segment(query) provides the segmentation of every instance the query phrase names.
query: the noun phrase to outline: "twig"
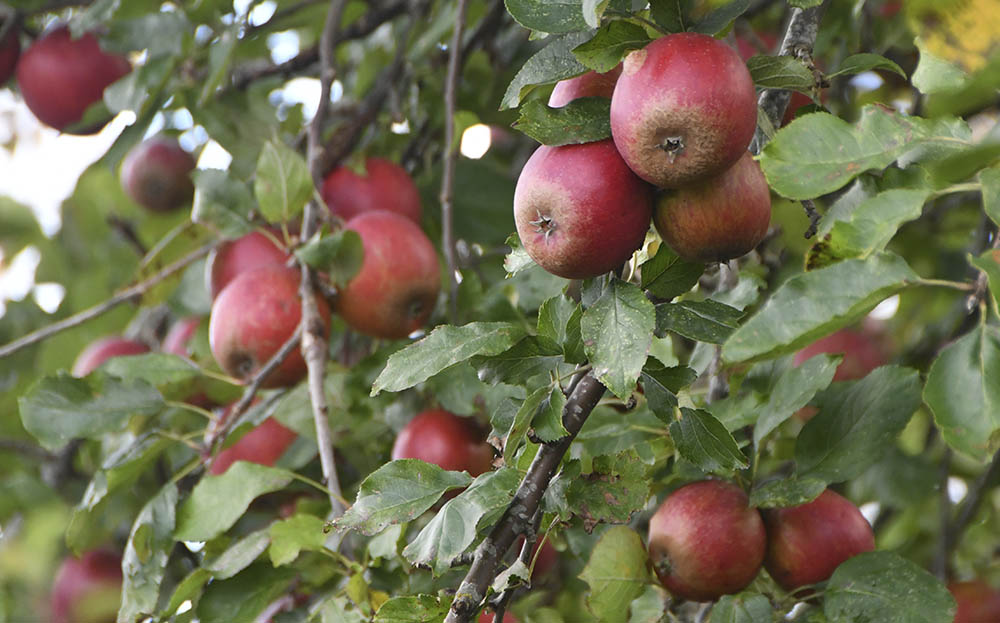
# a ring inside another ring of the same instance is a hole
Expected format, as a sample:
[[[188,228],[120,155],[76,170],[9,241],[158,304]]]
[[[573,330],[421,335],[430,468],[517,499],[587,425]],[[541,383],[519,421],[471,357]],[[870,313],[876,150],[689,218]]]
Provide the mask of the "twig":
[[[218,242],[211,242],[168,265],[147,279],[129,287],[108,299],[76,314],[35,331],[0,347],[0,360],[26,347],[46,339],[65,330],[78,326],[109,311],[121,304],[141,296],[153,287],[180,270],[204,256],[217,246]]]
[[[969,489],[955,520],[949,528],[947,541],[953,547],[958,543],[962,535],[971,523],[979,509],[986,494],[992,488],[1000,474],[1000,450],[994,454],[988,467],[975,481]]]
[[[8,451],[32,458],[44,461],[50,461],[55,459],[56,455],[33,443],[24,440],[12,439],[0,439],[0,452]]]
[[[950,520],[952,509],[948,488],[948,484],[951,460],[951,450],[946,447],[939,468],[938,480],[940,489],[939,493],[941,533],[937,546],[933,563],[934,575],[944,582],[947,576],[948,562],[952,548]]]
[[[468,623],[476,614],[494,577],[500,556],[508,550],[518,534],[525,532],[533,518],[543,495],[570,445],[605,391],[605,387],[590,373],[586,373],[575,385],[563,410],[562,421],[568,435],[551,444],[543,445],[538,451],[516,493],[501,519],[476,549],[474,561],[458,589],[445,623]]]
[[[145,258],[148,252],[141,240],[133,224],[129,221],[114,214],[110,214],[106,220],[110,227],[120,234],[125,240],[137,253],[140,257]]]
[[[816,209],[815,203],[811,200],[802,200],[801,203],[810,222],[809,226],[804,234],[804,239],[809,239],[816,235],[819,222],[821,220],[821,216]]]
[[[445,106],[445,136],[444,141],[445,157],[440,196],[442,220],[442,242],[449,278],[449,318],[452,323],[457,323],[457,296],[458,292],[457,267],[453,220],[453,212],[452,195],[457,154],[454,123],[457,85],[463,61],[462,50],[462,39],[466,16],[467,0],[458,0],[454,25],[449,50],[449,62],[444,96]]]

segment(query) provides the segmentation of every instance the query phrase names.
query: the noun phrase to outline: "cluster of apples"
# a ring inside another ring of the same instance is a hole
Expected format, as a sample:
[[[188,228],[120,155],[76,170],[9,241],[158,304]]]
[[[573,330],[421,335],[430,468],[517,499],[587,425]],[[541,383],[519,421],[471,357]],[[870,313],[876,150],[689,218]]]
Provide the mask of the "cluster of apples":
[[[610,119],[612,139],[576,145],[538,147],[522,169],[515,191],[514,217],[522,245],[535,262],[553,274],[574,279],[593,277],[622,266],[643,243],[651,219],[663,239],[684,259],[704,262],[729,260],[749,252],[764,238],[771,218],[770,192],[760,167],[747,150],[756,126],[757,105],[753,81],[738,52],[710,36],[688,32],[667,35],[628,55],[620,67],[604,75],[591,73],[556,84],[548,104],[558,108],[579,97],[611,96]]]

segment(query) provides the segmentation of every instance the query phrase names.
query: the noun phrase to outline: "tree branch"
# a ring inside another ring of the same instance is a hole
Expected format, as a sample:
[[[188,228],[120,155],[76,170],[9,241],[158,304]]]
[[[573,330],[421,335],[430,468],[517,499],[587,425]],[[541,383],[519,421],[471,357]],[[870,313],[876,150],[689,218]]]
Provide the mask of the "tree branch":
[[[959,541],[962,535],[971,523],[979,509],[987,492],[993,487],[1000,476],[1000,450],[994,454],[988,467],[975,481],[969,489],[956,518],[949,528],[946,539],[950,546],[954,547]]]
[[[596,405],[605,392],[605,388],[590,372],[575,382],[563,411],[562,421],[569,435],[551,444],[543,445],[538,451],[507,510],[488,535],[476,549],[474,561],[458,589],[445,623],[468,623],[477,613],[496,574],[496,569],[499,559],[510,547],[518,534],[524,533],[529,527],[543,495],[570,445]]]
[[[218,245],[218,242],[212,242],[201,247],[165,267],[147,279],[131,286],[102,302],[78,313],[28,334],[0,347],[0,360],[26,347],[46,339],[63,331],[80,325],[87,321],[100,316],[121,304],[139,297],[164,280],[207,254]]]

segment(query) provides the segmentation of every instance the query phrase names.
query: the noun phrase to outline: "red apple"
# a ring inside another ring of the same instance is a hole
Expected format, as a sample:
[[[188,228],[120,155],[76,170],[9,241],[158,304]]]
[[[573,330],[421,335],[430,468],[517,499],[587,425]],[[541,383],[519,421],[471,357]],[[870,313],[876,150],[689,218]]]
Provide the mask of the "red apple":
[[[94,550],[86,553],[80,558],[68,558],[63,561],[56,573],[50,596],[51,619],[52,623],[103,623],[115,621],[119,607],[122,579],[122,559],[118,554],[107,550]]]
[[[89,345],[79,354],[72,367],[72,375],[76,377],[83,377],[99,367],[103,363],[112,357],[134,355],[149,352],[150,348],[144,343],[118,336],[110,336],[96,340]]]
[[[987,623],[1000,621],[1000,592],[981,579],[969,581],[949,583],[948,588],[955,599],[957,606],[954,623]]]
[[[576,99],[584,97],[611,97],[622,70],[621,64],[606,73],[599,73],[595,71],[590,71],[579,76],[558,82],[550,95],[548,106],[554,108],[561,108]]]
[[[758,510],[749,507],[747,493],[733,484],[712,479],[687,485],[673,492],[662,504],[650,520],[648,549],[654,569],[662,584],[676,597],[694,601],[713,601],[726,594],[736,593],[748,586],[758,574],[766,548],[765,529]]]
[[[844,328],[814,342],[796,353],[793,359],[793,365],[798,366],[815,355],[827,353],[842,353],[844,356],[833,378],[834,382],[861,379],[876,368],[886,364],[886,355],[881,345],[881,336],[875,333]]]
[[[679,189],[665,191],[657,202],[653,220],[659,234],[681,258],[692,261],[709,262],[729,260],[746,254],[759,244],[767,232],[771,215],[770,191],[760,166],[746,150],[741,159],[734,165],[719,175]]]
[[[501,623],[496,620],[495,613],[490,610],[483,610],[479,617],[478,623]],[[509,612],[505,611],[504,615],[502,619],[502,623],[519,623],[519,619]]]
[[[440,265],[433,245],[421,229],[411,220],[394,212],[378,210],[360,214],[348,221],[345,229],[355,231],[360,237],[365,251],[361,269],[340,292],[337,298],[336,310],[351,328],[371,336],[385,338],[402,338],[422,327],[433,311],[440,288]]]
[[[103,52],[94,34],[88,33],[77,39],[72,38],[68,26],[63,25],[47,33],[35,41],[22,56],[17,66],[17,81],[26,105],[41,122],[63,131],[70,131],[72,126],[80,121],[89,106],[101,100],[105,88],[130,72],[132,67],[124,56]],[[80,129],[72,128],[73,133],[90,134],[100,130],[107,121],[94,127]]]
[[[631,171],[620,157],[611,139],[592,143],[554,147],[541,145],[531,156],[520,173],[514,194],[514,217],[519,237],[525,249],[535,262],[550,273],[569,279],[581,279],[600,275],[623,265],[643,243],[651,218],[651,188]]]
[[[787,591],[827,580],[841,563],[860,553],[873,550],[875,545],[871,526],[853,503],[828,488],[813,501],[796,507],[768,510],[764,514],[768,537],[768,547],[764,565],[775,581]]]
[[[145,141],[131,150],[124,159],[121,171],[121,182],[126,194],[138,204],[154,212],[168,212],[189,203],[193,197],[194,187],[190,175],[196,164],[192,155],[181,147],[175,139],[166,137],[155,137]]]
[[[15,67],[21,51],[20,36],[20,28],[15,24],[9,28],[6,35],[0,43],[0,86],[6,83],[14,73]],[[0,31],[8,24],[0,20]]]
[[[190,316],[178,320],[170,328],[162,343],[162,349],[164,352],[184,357],[190,357],[191,353],[188,344],[196,333],[203,319],[198,316]]]
[[[467,472],[475,477],[492,469],[493,449],[485,440],[485,433],[471,418],[461,417],[439,408],[420,412],[401,430],[395,441],[391,456],[393,460],[411,458],[435,464],[446,470]]]
[[[209,339],[212,352],[221,368],[234,377],[245,382],[249,381],[294,333],[301,320],[301,302],[298,295],[300,272],[277,264],[258,268],[241,274],[226,287],[214,301],[210,315]],[[291,387],[307,375],[307,368],[300,349],[296,348],[264,381],[262,388]],[[329,332],[329,310],[324,298],[317,297],[320,315]]]
[[[210,293],[213,299],[238,275],[243,272],[264,266],[275,265],[285,265],[291,256],[286,250],[275,244],[273,240],[262,232],[255,231],[240,238],[223,243],[210,255],[206,265],[206,274]]]
[[[366,172],[361,176],[345,165],[334,169],[323,181],[322,196],[331,212],[339,216],[346,221],[360,214],[376,210],[384,210],[398,213],[410,219],[419,225],[422,211],[419,192],[411,177],[401,166],[384,159],[371,157],[365,161]]]
[[[642,178],[663,188],[677,188],[718,174],[735,163],[747,149],[756,127],[757,104],[753,82],[745,64],[734,50],[722,42],[703,34],[685,32],[667,35],[626,56],[611,102],[610,122],[615,145],[630,168]]]
[[[216,475],[224,473],[232,463],[242,460],[272,467],[297,437],[296,433],[289,429],[273,418],[268,418],[259,425],[248,432],[231,446],[221,451],[212,463],[210,469],[211,474]]]

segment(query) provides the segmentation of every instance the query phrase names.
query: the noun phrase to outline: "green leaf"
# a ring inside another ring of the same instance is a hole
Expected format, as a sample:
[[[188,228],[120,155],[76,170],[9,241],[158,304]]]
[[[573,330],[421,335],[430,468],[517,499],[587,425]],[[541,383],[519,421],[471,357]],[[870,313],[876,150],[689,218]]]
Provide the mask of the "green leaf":
[[[605,139],[611,136],[609,112],[611,99],[603,97],[584,97],[579,98],[560,108],[550,108],[539,100],[528,101],[520,109],[520,116],[513,126],[528,136],[545,145],[556,146],[586,143]]]
[[[537,266],[523,247],[516,232],[507,237],[506,243],[512,250],[504,257],[504,267],[508,277],[512,277],[524,270]]]
[[[173,534],[178,493],[177,486],[171,482],[166,485],[151,499],[144,506],[135,519],[123,557],[123,567],[122,599],[118,620],[134,620],[142,615],[156,610],[169,556],[174,543]]]
[[[768,404],[759,410],[761,414],[754,428],[754,444],[759,446],[764,438],[800,409],[808,404],[816,393],[830,384],[842,359],[840,356],[821,354],[810,358],[797,367],[793,367],[781,375],[770,394]]]
[[[385,367],[373,384],[371,395],[375,396],[382,391],[396,392],[412,387],[449,367],[478,355],[491,356],[503,353],[521,339],[526,333],[521,325],[507,322],[477,322],[458,327],[447,325],[437,327],[429,335],[390,356]]]
[[[623,526],[616,526],[607,530],[594,546],[588,562],[579,577],[589,585],[590,589],[587,601],[589,608],[599,620],[605,623],[626,623],[630,602],[641,594],[645,584],[649,582],[648,557],[641,538],[635,531]]]
[[[879,69],[891,71],[899,75],[905,79],[907,78],[905,71],[895,62],[881,55],[869,53],[860,53],[849,56],[842,62],[837,70],[827,75],[830,78],[841,75],[856,74],[872,70]]]
[[[796,473],[824,480],[828,482],[841,482],[857,477],[882,457],[919,407],[921,403],[919,374],[914,370],[895,366],[884,366],[873,371],[861,380],[835,384],[818,395],[814,402],[820,412],[807,422],[798,437],[795,449]]]
[[[314,188],[312,178],[304,158],[298,153],[280,141],[268,140],[263,145],[258,159],[254,184],[254,192],[261,213],[267,221],[272,223],[286,222],[298,216],[312,196]]]
[[[440,575],[448,571],[452,562],[474,542],[477,536],[477,526],[484,517],[497,515],[506,508],[513,496],[520,481],[518,470],[511,468],[503,468],[494,472],[488,472],[476,478],[472,485],[456,497],[446,502],[419,534],[403,551],[403,555],[412,565],[424,564],[430,566],[435,575]]]
[[[229,177],[227,172],[215,169],[202,169],[191,172],[195,185],[195,192],[191,217],[193,221],[208,227],[227,239],[235,239],[250,233],[254,228],[249,219],[249,212],[253,208],[254,202],[246,185]]]
[[[202,80],[202,89],[197,101],[197,107],[201,108],[211,99],[221,85],[228,74],[229,67],[233,58],[236,46],[240,38],[239,31],[241,27],[237,20],[233,24],[219,33],[215,42],[209,47],[208,62],[209,75]]]
[[[269,552],[272,564],[276,567],[288,564],[294,561],[302,550],[311,551],[322,551],[327,537],[324,528],[325,522],[320,518],[313,515],[299,514],[284,520],[272,523],[269,530],[271,542]]]
[[[713,10],[695,24],[692,29],[692,31],[710,35],[714,35],[726,29],[734,20],[745,12],[750,7],[750,0],[731,0],[731,1]]]
[[[534,415],[541,404],[549,396],[549,386],[544,386],[530,393],[520,405],[505,436],[504,455],[505,463],[510,464],[514,461],[515,454],[532,421]]]
[[[989,288],[995,301],[1000,305],[1000,250],[992,249],[985,252],[977,258],[970,258],[970,263],[975,267],[983,271],[988,277]]]
[[[660,335],[667,331],[671,331],[680,335],[699,341],[717,344],[724,342],[738,325],[739,320],[744,312],[713,300],[685,301],[656,305],[656,333]]]
[[[282,489],[293,480],[287,471],[246,461],[236,461],[224,474],[204,476],[178,510],[175,539],[186,541],[206,541],[215,537],[227,530],[241,517],[253,500],[261,495]]]
[[[659,419],[668,424],[674,421],[674,409],[678,406],[677,393],[683,388],[691,384],[697,377],[697,373],[693,370],[683,366],[667,367],[653,358],[648,358],[640,377],[646,399],[650,408]]]
[[[672,33],[681,32],[687,29],[687,24],[688,14],[691,9],[693,4],[693,0],[651,0],[649,3],[650,11],[650,15],[655,23],[667,32]]]
[[[505,352],[491,357],[477,357],[472,360],[472,365],[477,368],[479,379],[494,386],[499,383],[522,384],[534,376],[551,371],[562,361],[562,350],[558,344],[549,338],[538,336],[526,336]]]
[[[747,61],[747,65],[756,86],[762,88],[773,88],[799,91],[809,95],[815,86],[815,79],[812,72],[803,62],[791,56],[779,56],[757,55],[752,57]]]
[[[360,236],[354,231],[343,229],[328,235],[322,235],[319,231],[306,243],[294,251],[295,256],[313,268],[326,273],[330,281],[336,285],[341,286],[347,284],[360,270],[364,257],[364,250]]]
[[[579,304],[562,295],[558,295],[543,302],[539,308],[537,324],[537,330],[539,337],[546,337],[556,342],[562,347],[565,361],[569,363],[582,363],[585,359],[580,331],[580,321],[582,314],[582,309]]]
[[[636,286],[614,278],[596,302],[584,312],[581,321],[581,331],[585,350],[597,378],[620,399],[626,400],[630,397],[647,356],[655,323],[655,310],[653,305]]]
[[[517,73],[508,87],[501,101],[500,110],[506,110],[518,106],[525,95],[536,85],[552,83],[584,73],[588,69],[576,60],[571,50],[591,37],[588,33],[574,33],[555,38],[545,47],[529,58]]]
[[[546,400],[541,404],[539,409],[532,421],[532,427],[536,436],[542,441],[547,443],[555,441],[569,435],[562,423],[563,410],[566,403],[566,398],[559,386],[554,386]]]
[[[773,623],[775,619],[774,612],[770,601],[766,596],[758,594],[743,594],[739,595],[724,595],[712,608],[708,623]]]
[[[878,303],[903,289],[906,285],[919,279],[902,258],[890,253],[880,253],[863,260],[857,259],[847,260],[790,278],[774,293],[761,309],[730,336],[723,346],[723,358],[729,362],[750,361],[771,358],[796,351],[819,338],[856,321],[873,309]]]
[[[647,474],[647,468],[633,448],[612,456],[603,455],[594,458],[591,472],[571,479],[566,494],[568,504],[582,520],[585,529],[590,530],[599,523],[627,523],[634,513],[642,509],[649,496],[650,481]]]
[[[620,19],[608,23],[599,28],[593,38],[581,44],[572,50],[577,60],[587,67],[599,73],[605,73],[615,68],[630,51],[643,48],[651,41],[643,27]]]
[[[261,529],[246,535],[231,545],[221,553],[204,561],[201,567],[211,572],[213,577],[217,579],[227,579],[241,572],[254,562],[268,547],[271,542],[269,530]]]
[[[437,597],[430,595],[414,595],[416,596],[394,597],[385,602],[375,614],[374,623],[437,623],[444,620],[450,608],[450,602],[443,602]]]
[[[167,605],[160,613],[160,618],[165,620],[174,615],[177,610],[186,602],[190,600],[193,601],[200,595],[204,587],[212,577],[212,574],[206,569],[200,567],[195,569],[182,580],[177,585],[173,592]]]
[[[787,0],[789,5],[789,6],[802,9],[811,8],[816,7],[822,4],[823,0]]]
[[[942,583],[924,569],[892,552],[874,551],[860,554],[841,564],[829,580],[823,602],[823,612],[830,621],[878,621],[882,623],[952,623],[955,615],[955,601]]]
[[[74,378],[62,372],[55,376],[42,377],[18,401],[22,424],[46,449],[56,450],[73,438],[98,438],[105,433],[122,430],[134,415],[154,415],[163,409],[163,399],[159,392],[144,381],[123,381],[98,370],[83,379]]]
[[[588,24],[584,17],[582,0],[505,0],[505,4],[509,13],[519,24],[528,29],[548,33],[559,34],[588,30]]]
[[[816,498],[826,489],[827,483],[821,479],[806,477],[802,478],[791,477],[783,479],[769,481],[753,489],[750,494],[749,505],[756,508],[787,508],[801,505],[809,502]]]
[[[957,66],[937,56],[928,49],[919,37],[916,42],[920,55],[918,63],[912,77],[912,84],[923,94],[927,95],[942,92],[957,91],[966,86],[969,81],[969,75]]]
[[[670,300],[689,291],[698,281],[704,271],[704,264],[683,260],[665,244],[660,244],[656,254],[640,266],[641,280],[641,288],[662,299]]]
[[[446,471],[438,466],[415,459],[402,459],[389,462],[368,475],[362,483],[355,504],[336,520],[335,527],[340,530],[354,529],[368,536],[375,535],[389,525],[412,520],[433,506],[445,491],[468,486],[473,480],[467,473]]]
[[[231,579],[210,582],[197,604],[196,611],[199,623],[232,623],[236,621],[255,621],[262,612],[279,597],[288,593],[290,585],[297,575],[294,571],[282,568],[274,568],[269,564],[259,563],[250,567]]]
[[[670,434],[680,455],[703,471],[725,475],[732,474],[735,470],[748,467],[748,462],[732,435],[719,420],[705,410],[681,408],[682,417],[669,425]]]
[[[980,172],[979,176],[982,187],[982,200],[984,211],[994,224],[1000,225],[1000,168],[990,168]]]
[[[950,446],[980,459],[986,459],[997,447],[993,435],[1000,427],[1000,361],[1000,329],[980,324],[977,328],[945,347],[931,365],[922,397],[933,413],[935,421],[944,439]]]

